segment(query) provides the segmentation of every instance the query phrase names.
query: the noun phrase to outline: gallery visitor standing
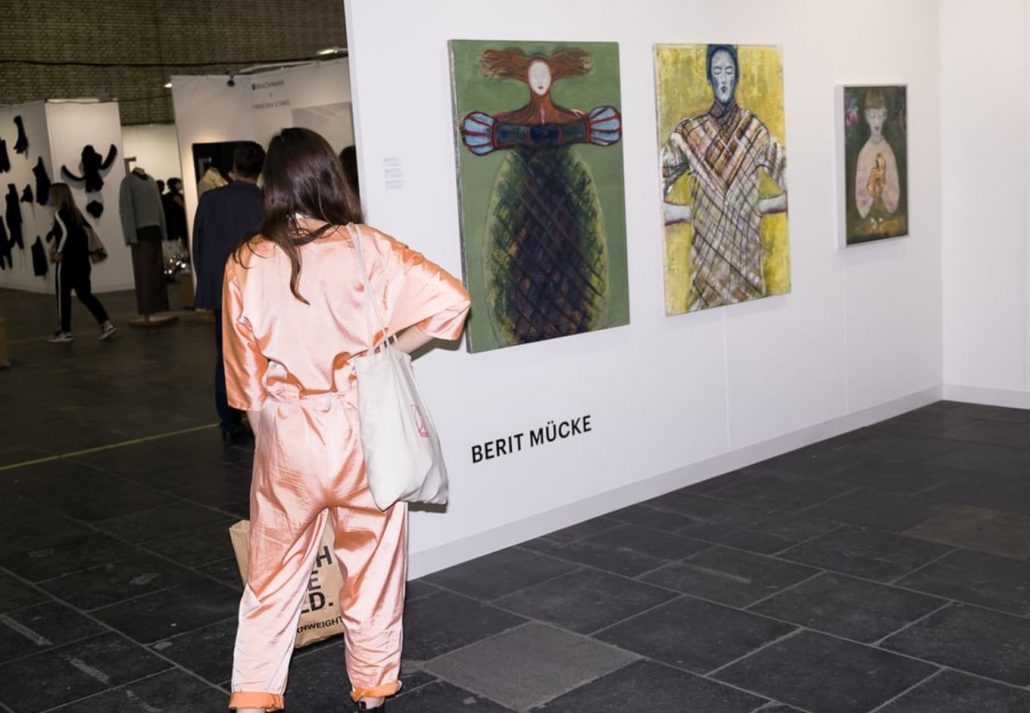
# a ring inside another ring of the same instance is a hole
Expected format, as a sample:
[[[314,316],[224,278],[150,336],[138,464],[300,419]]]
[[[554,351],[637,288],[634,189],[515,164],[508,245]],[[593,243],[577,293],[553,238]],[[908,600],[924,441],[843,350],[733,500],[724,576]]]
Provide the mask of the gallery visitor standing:
[[[248,411],[256,439],[250,506],[249,570],[241,603],[234,657],[230,706],[241,713],[282,710],[286,678],[304,595],[327,521],[335,529],[335,552],[346,579],[338,600],[345,631],[347,673],[359,710],[382,709],[384,698],[400,689],[399,678],[407,555],[407,504],[401,501],[385,510],[378,509],[369,490],[359,432],[355,362],[387,335],[368,322],[366,300],[373,299],[382,312],[386,334],[397,335],[396,348],[409,353],[436,338],[454,340],[460,336],[470,303],[460,282],[419,253],[371,227],[351,224],[359,209],[336,156],[324,138],[309,130],[291,127],[271,139],[263,173],[263,220],[260,234],[238,248],[226,267],[223,297],[226,377],[230,405]]]
[[[177,177],[172,177],[167,180],[168,191],[161,195],[162,203],[165,214],[167,229],[167,241],[178,243],[175,247],[189,252],[186,214],[182,180]]]
[[[81,303],[87,307],[100,327],[99,340],[109,339],[117,330],[98,298],[92,294],[90,249],[88,232],[91,228],[75,204],[70,188],[65,183],[53,183],[50,188],[50,205],[54,210],[54,227],[48,237],[52,238],[51,260],[56,263],[56,289],[58,304],[59,330],[48,340],[52,343],[63,343],[73,341],[71,329],[71,296],[73,289]]]
[[[246,435],[241,412],[231,407],[227,400],[222,345],[222,288],[224,269],[229,257],[242,240],[254,234],[261,225],[261,191],[257,184],[265,156],[263,148],[255,142],[246,141],[238,145],[234,152],[233,182],[227,185],[207,191],[201,196],[194,223],[193,238],[193,257],[197,280],[197,289],[194,303],[197,308],[211,310],[214,316],[216,354],[215,377],[215,402],[224,443],[231,444]]]

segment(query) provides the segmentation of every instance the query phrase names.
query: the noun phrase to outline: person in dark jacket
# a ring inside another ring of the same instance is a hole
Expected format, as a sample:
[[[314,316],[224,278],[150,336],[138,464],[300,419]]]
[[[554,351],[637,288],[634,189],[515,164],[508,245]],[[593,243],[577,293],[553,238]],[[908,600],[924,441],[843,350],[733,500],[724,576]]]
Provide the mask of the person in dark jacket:
[[[179,245],[188,253],[187,221],[184,198],[182,192],[182,180],[176,177],[168,178],[167,185],[168,191],[162,194],[162,201],[165,213],[168,230],[167,241],[178,241]]]
[[[261,223],[262,197],[257,182],[264,162],[265,152],[256,142],[243,142],[234,150],[234,165],[231,175],[233,181],[228,185],[207,191],[201,197],[194,221],[192,253],[197,283],[194,305],[199,309],[208,309],[213,311],[217,357],[215,371],[215,399],[224,443],[230,444],[245,436],[241,412],[229,406],[227,398],[222,347],[221,304],[224,271],[227,260],[239,243],[257,231]]]
[[[93,315],[100,327],[99,339],[106,340],[117,331],[100,301],[92,294],[90,281],[91,269],[89,239],[87,231],[90,226],[76,206],[70,188],[65,183],[55,183],[50,186],[50,197],[55,216],[54,228],[51,232],[54,242],[51,251],[51,260],[58,264],[55,270],[59,313],[59,329],[48,341],[55,343],[71,342],[74,338],[71,332],[71,294],[74,289],[78,298]]]

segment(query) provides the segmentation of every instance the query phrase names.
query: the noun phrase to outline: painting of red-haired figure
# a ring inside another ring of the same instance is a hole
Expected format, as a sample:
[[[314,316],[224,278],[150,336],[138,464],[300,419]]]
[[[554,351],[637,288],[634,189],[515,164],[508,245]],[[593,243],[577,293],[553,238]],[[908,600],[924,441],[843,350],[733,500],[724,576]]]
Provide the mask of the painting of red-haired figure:
[[[618,48],[616,43],[568,43],[455,40],[450,44],[464,276],[473,303],[467,338],[470,351],[477,352],[563,337],[628,324],[629,316]]]

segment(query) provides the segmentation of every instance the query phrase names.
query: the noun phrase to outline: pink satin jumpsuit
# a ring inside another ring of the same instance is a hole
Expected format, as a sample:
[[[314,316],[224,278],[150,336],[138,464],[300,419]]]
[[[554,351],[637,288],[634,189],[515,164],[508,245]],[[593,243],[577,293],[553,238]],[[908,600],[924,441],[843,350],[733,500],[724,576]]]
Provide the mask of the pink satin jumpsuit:
[[[250,567],[240,607],[229,707],[280,710],[303,599],[327,517],[335,530],[335,550],[345,582],[338,601],[345,626],[346,667],[354,698],[388,696],[398,691],[407,556],[407,505],[401,502],[384,512],[377,509],[368,490],[359,435],[355,376],[351,358],[367,351],[372,337],[355,250],[346,229],[339,229],[301,248],[302,267],[297,288],[309,305],[290,293],[290,258],[270,241],[253,241],[243,249],[240,261],[230,258],[225,271],[223,310],[225,370],[229,404],[247,412],[256,437],[251,496]],[[469,308],[469,298],[459,281],[416,251],[364,225],[359,229],[370,285],[391,334],[413,325],[435,338],[458,339]]]

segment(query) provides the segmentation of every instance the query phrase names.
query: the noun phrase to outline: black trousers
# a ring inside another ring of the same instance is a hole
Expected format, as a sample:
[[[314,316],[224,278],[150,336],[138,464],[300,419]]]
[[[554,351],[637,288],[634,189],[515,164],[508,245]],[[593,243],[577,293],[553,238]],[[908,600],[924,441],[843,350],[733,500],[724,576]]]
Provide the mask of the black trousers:
[[[85,261],[71,260],[59,263],[56,275],[60,330],[64,332],[71,332],[71,297],[73,289],[81,303],[91,312],[97,323],[101,325],[109,319],[108,314],[99,300],[92,294],[90,277],[91,273],[91,267],[87,258]]]
[[[228,405],[223,352],[222,321],[222,310],[213,310],[214,320],[216,351],[215,380],[215,401],[221,428],[223,433],[233,435],[240,431],[242,427],[242,412]]]

